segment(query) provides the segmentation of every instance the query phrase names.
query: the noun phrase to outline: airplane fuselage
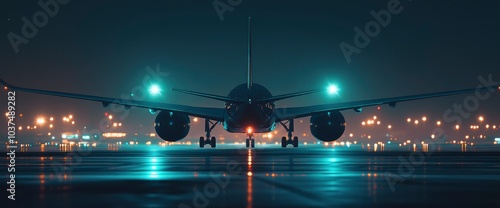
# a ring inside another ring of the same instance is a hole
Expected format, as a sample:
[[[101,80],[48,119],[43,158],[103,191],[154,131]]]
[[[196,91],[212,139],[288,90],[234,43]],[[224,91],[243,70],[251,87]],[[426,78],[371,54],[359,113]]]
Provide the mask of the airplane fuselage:
[[[235,103],[231,102],[227,102],[225,106],[223,127],[227,131],[233,133],[247,133],[249,130],[253,133],[263,133],[273,131],[276,125],[275,120],[276,120],[275,107],[274,102],[253,102],[253,100],[272,97],[270,92],[264,86],[254,83],[249,91],[246,84],[239,85],[231,90],[228,96],[229,98],[241,100],[245,100],[245,102],[239,102]]]

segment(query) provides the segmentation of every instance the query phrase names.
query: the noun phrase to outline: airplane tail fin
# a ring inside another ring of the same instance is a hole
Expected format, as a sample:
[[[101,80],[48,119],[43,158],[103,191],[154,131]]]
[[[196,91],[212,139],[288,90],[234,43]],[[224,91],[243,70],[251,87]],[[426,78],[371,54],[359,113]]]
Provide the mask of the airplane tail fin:
[[[252,63],[252,55],[251,36],[251,17],[249,17],[248,22],[248,51],[247,58],[248,63],[247,80],[247,87],[249,91],[251,90],[253,82]]]

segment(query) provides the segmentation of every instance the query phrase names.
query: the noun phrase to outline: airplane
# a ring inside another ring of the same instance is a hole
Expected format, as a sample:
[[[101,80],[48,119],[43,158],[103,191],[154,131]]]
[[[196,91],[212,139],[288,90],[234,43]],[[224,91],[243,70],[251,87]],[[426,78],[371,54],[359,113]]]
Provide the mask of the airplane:
[[[286,99],[321,92],[325,90],[314,90],[278,95],[274,95],[264,86],[253,82],[252,65],[251,30],[251,17],[248,21],[248,53],[247,82],[234,87],[227,96],[218,95],[179,89],[171,89],[175,91],[225,102],[225,108],[199,107],[156,102],[131,100],[61,92],[27,88],[11,85],[0,79],[0,83],[9,88],[18,91],[101,102],[104,107],[113,104],[123,105],[127,110],[131,107],[146,108],[152,113],[159,112],[155,119],[154,125],[156,133],[161,139],[171,142],[178,141],[186,137],[190,129],[190,122],[189,115],[205,119],[205,129],[206,135],[199,138],[200,149],[209,144],[212,148],[216,147],[216,138],[210,135],[217,124],[222,124],[226,131],[232,133],[246,133],[246,148],[255,148],[254,133],[265,133],[273,131],[279,123],[287,131],[287,135],[282,137],[280,145],[284,148],[290,144],[294,147],[298,147],[298,136],[293,136],[294,128],[294,119],[310,116],[310,130],[312,135],[319,140],[329,142],[339,139],[344,133],[346,126],[346,121],[341,111],[350,110],[361,112],[363,107],[387,105],[391,107],[396,107],[396,103],[415,100],[477,92],[489,90],[496,90],[497,86],[487,86],[468,89],[404,96],[358,101],[297,107],[275,108],[275,102]]]

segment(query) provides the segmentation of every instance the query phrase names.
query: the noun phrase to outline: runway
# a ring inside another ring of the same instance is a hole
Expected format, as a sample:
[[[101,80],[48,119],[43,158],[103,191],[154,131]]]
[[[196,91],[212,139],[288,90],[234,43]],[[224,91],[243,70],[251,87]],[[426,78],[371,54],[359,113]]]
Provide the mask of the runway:
[[[445,207],[458,206],[476,207],[500,205],[500,147],[473,147],[462,153],[460,145],[442,145],[435,149],[423,151],[395,147],[377,151],[366,149],[359,145],[348,147],[326,147],[322,145],[310,145],[283,149],[274,145],[262,145],[250,150],[237,145],[221,145],[214,149],[208,148],[200,149],[195,146],[169,146],[165,147],[141,145],[130,146],[124,145],[113,147],[104,146],[95,148],[74,149],[64,152],[44,149],[43,153],[35,147],[16,154],[16,200],[8,203],[16,207],[90,207],[94,206],[119,207],[323,207],[422,207]],[[1,176],[7,181],[7,171]]]

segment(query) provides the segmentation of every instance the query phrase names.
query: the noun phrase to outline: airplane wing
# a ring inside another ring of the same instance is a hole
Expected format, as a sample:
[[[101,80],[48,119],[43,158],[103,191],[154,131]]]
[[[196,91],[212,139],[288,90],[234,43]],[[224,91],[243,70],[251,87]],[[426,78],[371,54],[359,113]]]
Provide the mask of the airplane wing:
[[[298,118],[310,116],[314,114],[331,111],[340,111],[347,110],[351,109],[357,112],[361,112],[363,107],[373,106],[377,106],[387,104],[392,107],[396,107],[396,103],[415,100],[454,95],[477,92],[488,91],[492,92],[496,91],[499,86],[495,86],[481,87],[470,89],[440,92],[396,97],[377,99],[358,101],[339,103],[299,107],[277,108],[276,111],[277,117],[277,121],[280,121]]]
[[[8,88],[18,91],[25,92],[48,95],[78,99],[94,101],[101,102],[104,107],[108,106],[110,104],[114,104],[123,105],[127,109],[131,107],[147,108],[153,110],[161,110],[177,112],[184,113],[188,115],[198,117],[205,118],[216,121],[223,121],[223,116],[224,108],[197,107],[182,105],[164,103],[126,99],[113,98],[79,94],[44,90],[34,89],[19,87],[11,85],[0,79],[0,83]]]

